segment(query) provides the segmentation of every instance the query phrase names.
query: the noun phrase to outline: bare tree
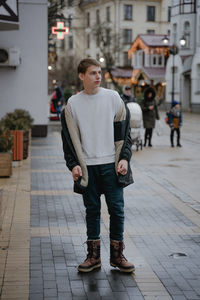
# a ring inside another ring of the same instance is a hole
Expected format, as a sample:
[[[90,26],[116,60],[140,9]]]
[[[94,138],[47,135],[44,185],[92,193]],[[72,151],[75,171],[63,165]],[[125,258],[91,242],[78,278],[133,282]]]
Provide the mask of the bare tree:
[[[109,74],[111,80],[115,88],[120,92],[121,92],[121,88],[120,86],[113,76],[112,71],[116,65],[118,57],[123,48],[122,46],[120,34],[112,33],[112,31],[110,27],[107,23],[102,23],[92,29],[92,33],[93,35],[96,39],[96,43],[100,50],[101,54],[103,57],[105,61],[105,69]]]

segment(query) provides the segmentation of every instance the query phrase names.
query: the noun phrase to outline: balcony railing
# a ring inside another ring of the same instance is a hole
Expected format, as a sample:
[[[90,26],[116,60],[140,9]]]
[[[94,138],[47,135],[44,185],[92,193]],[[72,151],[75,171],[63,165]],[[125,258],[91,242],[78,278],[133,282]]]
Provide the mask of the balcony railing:
[[[18,7],[18,0],[9,0],[11,1],[0,0],[0,30],[18,29],[19,22]]]

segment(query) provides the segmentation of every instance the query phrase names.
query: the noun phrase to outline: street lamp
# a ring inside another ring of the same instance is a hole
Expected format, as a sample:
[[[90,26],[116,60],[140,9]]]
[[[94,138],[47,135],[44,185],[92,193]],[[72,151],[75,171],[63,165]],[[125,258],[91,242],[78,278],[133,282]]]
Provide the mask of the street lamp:
[[[180,42],[180,44],[183,48],[186,44],[186,40],[184,36],[182,36],[182,37],[179,42]]]
[[[168,45],[169,41],[169,38],[165,35],[163,39],[162,40],[164,45]]]
[[[171,58],[173,58],[172,63],[172,86],[171,99],[171,103],[173,102],[174,98],[174,82],[175,66],[175,55],[177,55],[179,51],[178,45],[174,44],[170,46],[169,49],[170,54],[174,57]],[[183,47],[184,47],[186,43],[186,40],[184,36],[183,35],[179,41],[182,48]],[[169,41],[169,40],[166,35],[163,39],[163,44],[167,45]]]

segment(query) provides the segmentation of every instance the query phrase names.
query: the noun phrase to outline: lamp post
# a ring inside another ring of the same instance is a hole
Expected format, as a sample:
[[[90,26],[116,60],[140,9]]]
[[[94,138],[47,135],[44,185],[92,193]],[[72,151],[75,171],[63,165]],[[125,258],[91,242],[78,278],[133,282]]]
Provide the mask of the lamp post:
[[[174,86],[175,87],[174,77],[175,73],[175,55],[177,55],[179,51],[178,45],[174,44],[169,47],[169,52],[172,56],[172,84],[171,99],[171,103],[172,103],[174,99],[175,90]],[[186,40],[184,36],[181,36],[183,37],[179,40],[181,47],[184,47],[186,43]],[[167,45],[169,42],[169,40],[167,36],[166,35],[163,39],[163,44]]]

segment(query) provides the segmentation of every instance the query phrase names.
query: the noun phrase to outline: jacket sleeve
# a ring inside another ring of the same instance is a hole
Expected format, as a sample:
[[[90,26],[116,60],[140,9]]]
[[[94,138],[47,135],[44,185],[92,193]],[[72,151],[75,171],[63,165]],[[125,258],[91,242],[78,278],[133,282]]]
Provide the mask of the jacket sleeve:
[[[173,122],[172,111],[170,110],[168,115],[169,125],[172,125]]]
[[[63,110],[61,114],[61,120],[62,128],[61,135],[63,144],[63,148],[64,156],[66,162],[66,166],[68,167],[71,172],[75,166],[79,165],[79,162],[75,151],[72,143],[68,129],[66,124],[64,110]]]
[[[66,165],[71,172],[72,170],[75,166],[79,165],[79,164],[76,160],[72,152],[71,150],[70,152],[70,147],[69,147],[64,134],[62,129],[61,134],[63,144],[63,148],[64,156],[66,163]]]
[[[144,102],[144,98],[141,102],[141,108],[143,112],[149,111],[149,107],[147,106],[145,100]]]
[[[132,152],[131,147],[132,149],[132,144],[130,132],[131,132],[130,123],[130,113],[128,108],[126,106],[126,122],[125,133],[124,144],[121,151],[120,155],[119,160],[124,159],[128,161],[128,162],[130,161],[132,156]]]

